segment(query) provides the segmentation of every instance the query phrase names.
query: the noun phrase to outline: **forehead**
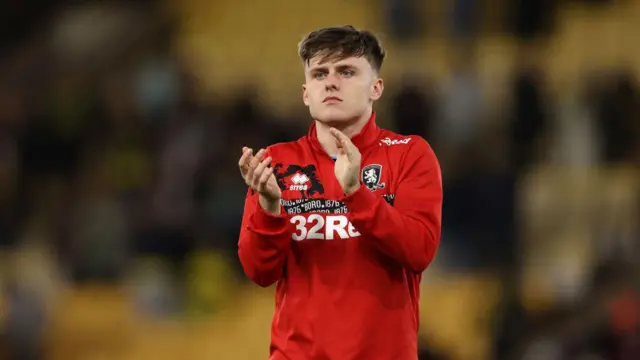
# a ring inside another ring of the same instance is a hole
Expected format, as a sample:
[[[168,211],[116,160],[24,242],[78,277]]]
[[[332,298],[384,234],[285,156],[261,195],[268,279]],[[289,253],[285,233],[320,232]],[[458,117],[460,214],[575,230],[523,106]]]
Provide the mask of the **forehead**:
[[[311,58],[309,62],[305,64],[305,68],[309,70],[317,69],[322,68],[335,68],[347,66],[359,68],[364,69],[371,69],[371,66],[368,61],[365,57],[357,57],[337,58],[333,58],[319,55]]]

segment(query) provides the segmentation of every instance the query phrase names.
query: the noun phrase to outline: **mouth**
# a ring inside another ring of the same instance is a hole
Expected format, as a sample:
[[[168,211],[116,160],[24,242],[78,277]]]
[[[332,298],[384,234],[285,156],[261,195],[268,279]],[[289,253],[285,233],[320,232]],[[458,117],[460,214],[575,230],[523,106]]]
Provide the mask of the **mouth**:
[[[339,98],[334,96],[330,96],[325,98],[324,97],[323,103],[332,102],[340,102],[343,100]]]

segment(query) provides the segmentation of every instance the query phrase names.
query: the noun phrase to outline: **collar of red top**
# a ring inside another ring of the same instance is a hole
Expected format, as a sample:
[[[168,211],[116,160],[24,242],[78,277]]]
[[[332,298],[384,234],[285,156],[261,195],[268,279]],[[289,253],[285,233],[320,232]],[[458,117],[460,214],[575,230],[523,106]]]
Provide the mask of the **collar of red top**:
[[[371,146],[376,144],[379,136],[380,130],[376,123],[376,114],[374,110],[369,120],[362,130],[351,138],[351,140],[357,148],[361,151]],[[316,122],[314,121],[311,126],[308,135],[309,140],[313,148],[317,151],[324,152],[324,150],[318,140],[317,135]]]

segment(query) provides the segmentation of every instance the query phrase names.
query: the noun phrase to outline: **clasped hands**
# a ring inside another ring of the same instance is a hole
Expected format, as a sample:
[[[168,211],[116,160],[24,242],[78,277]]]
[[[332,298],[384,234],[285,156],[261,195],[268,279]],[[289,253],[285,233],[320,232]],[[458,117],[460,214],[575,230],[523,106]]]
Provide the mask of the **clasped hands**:
[[[238,163],[241,174],[246,184],[259,194],[259,203],[264,210],[275,215],[279,215],[281,210],[280,203],[282,193],[277,181],[273,172],[273,168],[269,166],[272,160],[271,156],[264,157],[266,150],[260,149],[254,156],[252,148],[242,147],[242,155]],[[337,149],[337,156],[334,167],[334,173],[346,196],[356,192],[360,186],[359,176],[361,163],[361,154],[359,150],[345,134],[335,128],[331,128],[329,132],[333,135]]]

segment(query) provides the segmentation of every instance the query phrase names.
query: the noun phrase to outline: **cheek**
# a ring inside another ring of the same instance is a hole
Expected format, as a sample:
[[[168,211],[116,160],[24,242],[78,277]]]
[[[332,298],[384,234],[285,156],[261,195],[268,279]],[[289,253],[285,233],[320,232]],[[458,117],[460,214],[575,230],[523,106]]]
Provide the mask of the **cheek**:
[[[308,97],[310,101],[315,102],[321,101],[323,99],[321,90],[318,89],[318,87],[312,87],[308,89]]]
[[[370,98],[371,94],[371,88],[368,83],[359,83],[351,89],[350,94],[350,98],[355,100],[359,102],[366,101]]]

